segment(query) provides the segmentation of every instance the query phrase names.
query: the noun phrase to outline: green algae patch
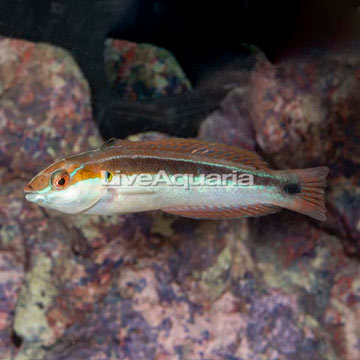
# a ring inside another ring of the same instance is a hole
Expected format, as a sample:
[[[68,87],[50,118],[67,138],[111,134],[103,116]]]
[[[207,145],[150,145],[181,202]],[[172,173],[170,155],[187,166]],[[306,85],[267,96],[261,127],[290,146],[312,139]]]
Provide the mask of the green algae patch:
[[[225,247],[222,252],[218,255],[217,260],[215,264],[203,271],[197,271],[193,272],[194,278],[200,281],[202,287],[208,294],[211,299],[215,299],[221,295],[229,285],[227,280],[229,272],[231,268],[232,264],[232,256],[230,247]]]

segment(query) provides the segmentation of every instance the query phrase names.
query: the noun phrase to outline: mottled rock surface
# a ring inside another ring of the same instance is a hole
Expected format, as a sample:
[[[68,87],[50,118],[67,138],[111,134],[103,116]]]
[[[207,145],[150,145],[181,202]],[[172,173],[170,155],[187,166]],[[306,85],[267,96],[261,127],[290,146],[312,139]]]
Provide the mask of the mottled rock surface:
[[[151,98],[157,98],[165,95],[181,93],[191,89],[191,85],[181,68],[172,54],[165,49],[148,44],[139,44],[128,41],[116,39],[108,39],[106,42],[105,55],[105,64],[108,77],[116,91],[124,98],[137,99],[141,100]]]
[[[0,72],[9,74],[23,71],[30,76],[17,78],[12,74],[0,102],[2,111],[1,122],[0,255],[0,359],[93,360],[119,359],[254,360],[356,360],[360,358],[360,267],[357,258],[347,256],[342,245],[346,238],[320,227],[319,223],[300,215],[284,211],[278,214],[257,219],[229,221],[198,221],[172,216],[157,212],[107,217],[66,216],[25,201],[22,188],[26,180],[55,158],[98,146],[101,141],[91,120],[87,87],[77,68],[64,52],[49,46],[0,39]],[[204,137],[214,140],[227,140],[213,120],[203,130]],[[239,140],[234,130],[232,143],[243,143],[249,135],[243,136],[235,116],[223,124],[239,130]],[[40,107],[23,108],[9,94],[27,98],[33,96]],[[269,157],[279,168],[288,166],[288,160],[280,161],[279,156],[269,151]],[[27,47],[33,50],[26,62],[15,61]],[[56,89],[56,83],[49,83],[53,71],[63,86]],[[227,109],[235,108],[228,104],[217,113],[227,119]],[[331,187],[343,189],[342,181],[331,179]],[[37,53],[45,51],[48,61],[37,61]],[[227,101],[241,97],[242,91],[234,91]],[[231,114],[240,113],[247,122],[247,112],[238,108]],[[294,156],[292,166],[301,167],[303,163]],[[354,187],[349,185],[349,200],[354,200]],[[163,136],[159,134],[144,134],[137,138]],[[37,76],[28,70],[37,63]],[[264,145],[249,139],[248,146]],[[44,92],[36,92],[36,88],[47,88]],[[29,140],[33,147],[25,148]],[[345,208],[350,217],[354,213]]]
[[[57,158],[102,144],[92,122],[88,86],[75,63],[64,50],[44,44],[35,44],[28,42],[4,38],[0,38],[0,77],[1,81],[0,116],[0,170],[1,178],[0,201],[0,294],[1,301],[0,332],[0,359],[9,359],[17,353],[19,345],[23,345],[18,356],[22,358],[36,359],[40,358],[40,342],[51,337],[53,333],[46,328],[46,312],[56,290],[52,284],[51,274],[52,252],[59,244],[57,240],[67,241],[68,235],[62,224],[52,220],[40,209],[29,209],[22,190],[25,181]],[[24,296],[19,301],[19,292]],[[17,305],[16,318],[13,317]],[[43,279],[37,275],[43,273]],[[15,334],[14,326],[19,333]]]
[[[276,66],[271,64],[264,58],[259,62],[251,77],[251,116],[254,122],[257,142],[263,152],[277,168],[311,167],[317,165],[326,165],[330,167],[328,197],[329,219],[326,226],[345,239],[348,251],[355,255],[360,255],[360,92],[360,64],[359,45],[352,48],[300,58],[290,59]]]
[[[249,86],[243,86],[241,87],[237,87],[229,92],[228,94],[222,101],[219,109],[210,114],[202,123],[199,129],[198,137],[205,140],[243,147],[249,150],[255,150],[254,128],[252,120],[250,116],[250,111],[248,99],[250,90]]]
[[[0,119],[0,165],[5,167],[12,171],[20,171],[32,174],[54,159],[98,144],[97,133],[92,124],[89,91],[86,80],[82,78],[81,72],[67,52],[61,49],[44,44],[36,44],[28,42],[1,38],[0,71],[0,92],[1,96]]]

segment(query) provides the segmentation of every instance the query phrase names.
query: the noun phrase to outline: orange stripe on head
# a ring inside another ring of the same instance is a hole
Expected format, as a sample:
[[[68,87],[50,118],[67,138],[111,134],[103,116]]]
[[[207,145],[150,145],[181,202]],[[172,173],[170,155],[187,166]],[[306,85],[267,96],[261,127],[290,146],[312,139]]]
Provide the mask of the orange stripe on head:
[[[81,167],[81,166],[74,170],[71,174],[71,184],[74,184],[80,181],[82,181],[93,178],[100,178],[101,180],[101,172],[95,169],[90,165],[86,165],[88,166]]]

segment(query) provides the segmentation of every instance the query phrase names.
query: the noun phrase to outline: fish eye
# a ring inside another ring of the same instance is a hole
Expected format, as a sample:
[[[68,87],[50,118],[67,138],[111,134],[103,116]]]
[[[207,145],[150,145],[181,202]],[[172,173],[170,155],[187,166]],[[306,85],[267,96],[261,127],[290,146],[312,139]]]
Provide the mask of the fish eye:
[[[70,181],[70,177],[68,173],[62,170],[58,171],[56,171],[51,177],[51,181],[50,183],[51,187],[55,190],[61,190],[65,188],[66,188]]]

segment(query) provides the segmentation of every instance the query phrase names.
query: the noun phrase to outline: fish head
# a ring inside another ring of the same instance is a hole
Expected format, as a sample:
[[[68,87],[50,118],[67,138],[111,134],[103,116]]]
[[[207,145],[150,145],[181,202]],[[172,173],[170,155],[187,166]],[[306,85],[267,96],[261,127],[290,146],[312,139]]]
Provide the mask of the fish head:
[[[34,177],[24,188],[27,200],[44,207],[54,209],[65,213],[74,214],[80,213],[94,206],[101,198],[106,190],[102,185],[101,178],[101,172],[90,165],[85,165],[78,162],[73,162],[65,160],[61,160],[49,166]]]

